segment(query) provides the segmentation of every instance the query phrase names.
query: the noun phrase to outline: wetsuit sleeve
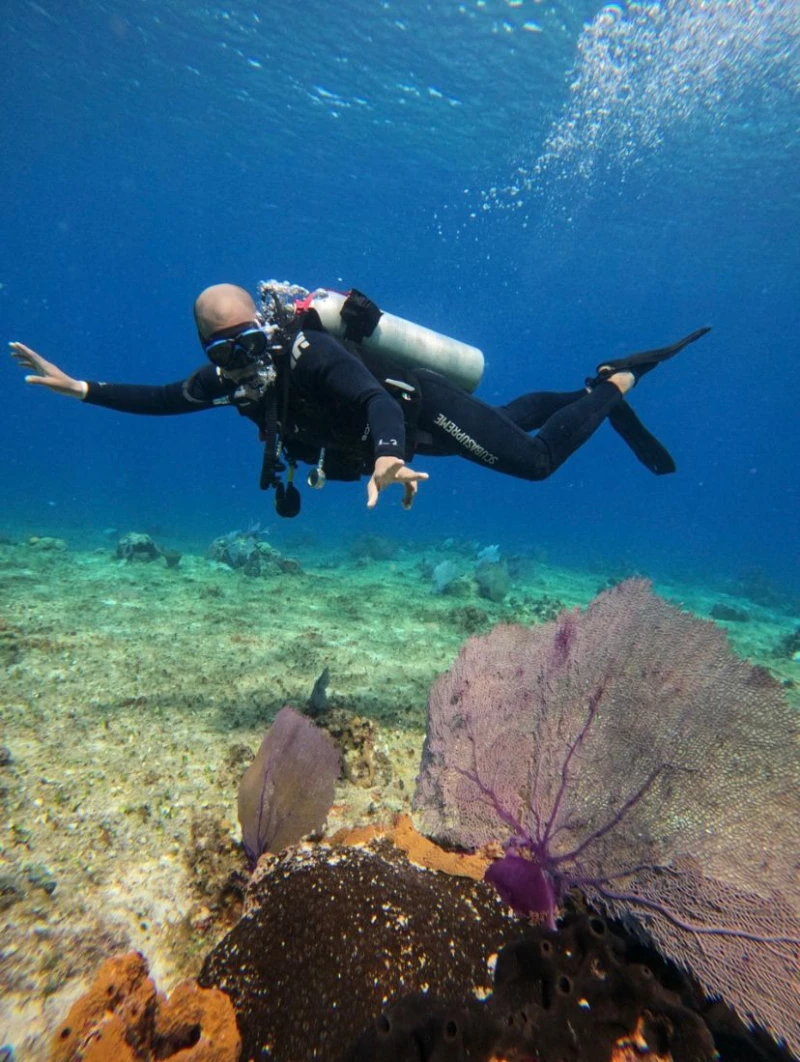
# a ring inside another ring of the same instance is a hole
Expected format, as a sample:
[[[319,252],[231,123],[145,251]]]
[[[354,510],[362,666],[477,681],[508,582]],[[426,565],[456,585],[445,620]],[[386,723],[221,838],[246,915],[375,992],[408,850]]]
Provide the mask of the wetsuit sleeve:
[[[318,332],[304,332],[299,335],[292,349],[292,369],[293,377],[303,392],[324,406],[340,403],[356,411],[363,410],[373,443],[374,457],[395,456],[403,459],[405,452],[405,422],[399,405],[358,358],[349,352],[331,336]]]
[[[219,379],[213,366],[205,365],[187,379],[164,385],[136,385],[89,381],[85,402],[121,412],[150,415],[169,415],[189,413],[211,408],[225,398],[228,390]]]

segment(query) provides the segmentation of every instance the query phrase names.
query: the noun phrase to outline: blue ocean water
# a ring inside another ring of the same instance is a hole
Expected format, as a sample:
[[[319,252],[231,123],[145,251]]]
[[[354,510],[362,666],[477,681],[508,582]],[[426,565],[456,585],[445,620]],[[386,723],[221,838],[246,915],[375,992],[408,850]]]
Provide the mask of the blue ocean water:
[[[23,341],[80,378],[161,383],[186,376],[202,359],[191,321],[191,303],[202,286],[225,280],[251,287],[270,276],[314,287],[361,287],[386,309],[475,344],[488,356],[480,396],[498,403],[526,390],[576,387],[601,359],[668,343],[707,323],[713,333],[643,381],[631,403],[676,456],[678,475],[653,478],[606,426],[547,483],[521,483],[456,460],[419,462],[431,475],[410,515],[390,493],[367,513],[362,484],[306,491],[301,520],[281,523],[257,485],[261,453],[252,426],[229,409],[165,420],[115,414],[27,388],[11,358],[4,362],[0,532],[51,534],[91,545],[104,528],[160,529],[162,536],[197,544],[259,518],[282,543],[309,534],[326,544],[367,529],[411,541],[453,536],[535,550],[555,561],[726,580],[758,568],[779,587],[799,591],[798,262],[798,11],[782,0],[670,0],[652,4],[513,0],[401,0],[212,5],[181,0],[14,1],[0,24],[1,219],[0,316],[4,338]]]

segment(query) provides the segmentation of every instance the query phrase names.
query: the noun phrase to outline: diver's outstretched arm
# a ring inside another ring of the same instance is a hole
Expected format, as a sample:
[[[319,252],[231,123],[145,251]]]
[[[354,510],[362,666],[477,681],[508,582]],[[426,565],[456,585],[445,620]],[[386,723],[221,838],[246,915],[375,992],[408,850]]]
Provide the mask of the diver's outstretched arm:
[[[43,386],[56,393],[78,398],[82,400],[86,397],[88,390],[88,385],[86,381],[74,379],[30,348],[19,342],[10,342],[10,354],[24,370],[30,370],[30,374],[25,377],[25,382],[34,385]]]

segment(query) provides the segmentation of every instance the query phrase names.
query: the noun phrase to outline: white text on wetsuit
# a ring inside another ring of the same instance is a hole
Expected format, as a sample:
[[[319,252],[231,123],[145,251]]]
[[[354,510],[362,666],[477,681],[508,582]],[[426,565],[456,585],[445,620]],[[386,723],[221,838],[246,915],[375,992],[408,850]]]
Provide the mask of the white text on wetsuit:
[[[463,431],[453,422],[440,413],[434,418],[434,424],[450,435],[465,449],[476,455],[488,465],[494,465],[497,461],[497,456],[491,453]]]

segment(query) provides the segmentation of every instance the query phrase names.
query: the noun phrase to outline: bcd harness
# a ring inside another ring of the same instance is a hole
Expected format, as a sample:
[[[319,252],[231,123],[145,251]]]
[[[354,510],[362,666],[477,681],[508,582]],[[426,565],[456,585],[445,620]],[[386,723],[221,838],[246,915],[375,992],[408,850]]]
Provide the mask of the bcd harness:
[[[280,367],[276,384],[268,389],[255,409],[239,406],[239,412],[257,423],[264,450],[260,476],[260,489],[275,489],[275,513],[288,519],[298,515],[301,505],[300,494],[293,482],[299,459],[314,465],[307,478],[308,486],[321,490],[328,478],[351,480],[358,479],[364,472],[364,442],[330,428],[323,438],[308,426],[326,420],[323,409],[292,390],[291,372],[296,350],[306,341],[303,330],[324,331],[316,311],[309,307],[310,298],[294,303],[298,317],[293,333],[288,333],[277,357]],[[356,345],[373,332],[381,316],[381,310],[370,300],[355,289],[349,293],[340,315],[346,325],[343,345],[360,360],[376,379],[404,408],[408,455],[412,454],[419,401],[419,384],[415,374],[386,358],[364,350]],[[288,470],[287,483],[281,477]]]

